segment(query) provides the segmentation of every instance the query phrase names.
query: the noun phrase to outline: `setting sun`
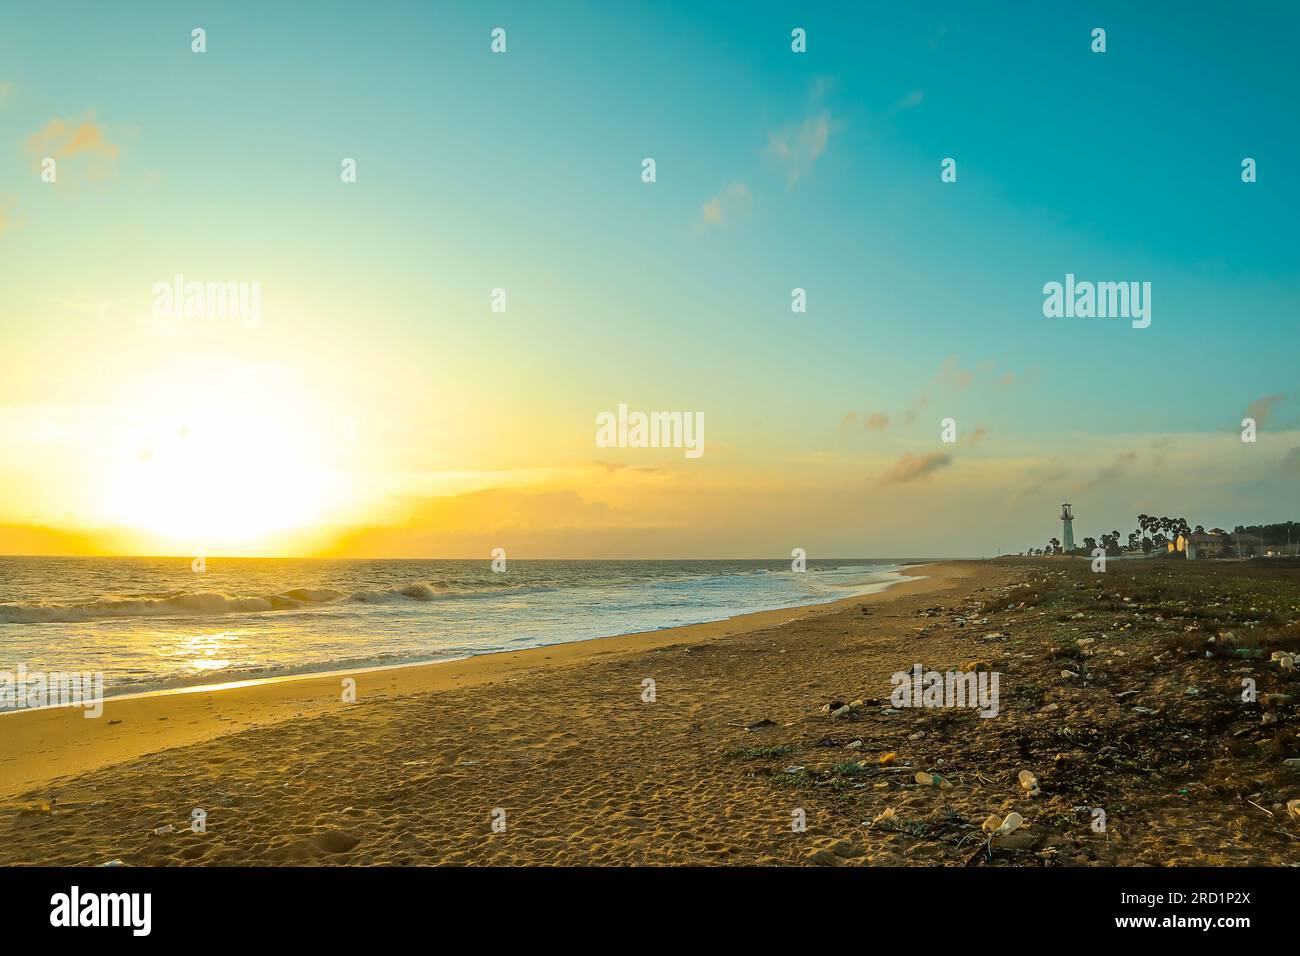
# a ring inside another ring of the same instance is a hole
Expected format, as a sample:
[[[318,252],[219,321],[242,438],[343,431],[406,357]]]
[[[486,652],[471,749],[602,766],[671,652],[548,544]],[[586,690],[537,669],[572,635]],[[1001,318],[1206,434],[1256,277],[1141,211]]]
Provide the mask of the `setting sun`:
[[[344,481],[332,466],[349,439],[345,420],[334,417],[309,395],[276,378],[280,370],[225,363],[213,363],[136,383],[123,406],[129,423],[107,457],[102,494],[94,516],[100,523],[149,533],[162,553],[266,553],[284,545],[287,534],[326,521],[344,500]]]

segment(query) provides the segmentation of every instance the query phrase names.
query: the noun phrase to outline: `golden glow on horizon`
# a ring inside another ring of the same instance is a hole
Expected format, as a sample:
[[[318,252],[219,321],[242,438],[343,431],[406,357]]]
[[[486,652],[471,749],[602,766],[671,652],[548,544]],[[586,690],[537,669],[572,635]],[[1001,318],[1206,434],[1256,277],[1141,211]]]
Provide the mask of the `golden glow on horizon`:
[[[120,429],[96,455],[102,476],[84,520],[90,525],[135,531],[154,553],[269,554],[283,551],[302,529],[314,528],[331,518],[342,502],[348,483],[333,463],[349,442],[345,429],[309,391],[297,387],[276,369],[220,360],[201,367],[185,366],[138,381],[112,408]]]

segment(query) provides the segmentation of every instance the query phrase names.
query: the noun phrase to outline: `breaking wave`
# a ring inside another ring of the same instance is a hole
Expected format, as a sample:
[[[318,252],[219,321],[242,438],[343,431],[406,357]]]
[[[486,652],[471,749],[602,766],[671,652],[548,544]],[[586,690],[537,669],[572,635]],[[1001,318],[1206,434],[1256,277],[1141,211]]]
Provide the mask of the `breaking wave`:
[[[140,617],[200,617],[298,610],[349,603],[376,604],[397,604],[486,595],[521,590],[517,588],[483,584],[466,586],[464,581],[456,589],[439,583],[421,581],[408,584],[349,593],[327,588],[301,588],[266,596],[234,596],[215,591],[179,592],[128,596],[106,595],[92,601],[77,603],[0,603],[0,623],[24,624],[41,623],[73,623],[98,620]]]

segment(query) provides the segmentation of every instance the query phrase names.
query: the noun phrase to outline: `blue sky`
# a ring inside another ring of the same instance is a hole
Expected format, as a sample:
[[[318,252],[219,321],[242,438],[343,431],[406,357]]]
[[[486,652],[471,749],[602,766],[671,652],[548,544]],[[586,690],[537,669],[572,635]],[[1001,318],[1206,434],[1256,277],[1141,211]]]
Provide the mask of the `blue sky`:
[[[1275,519],[1294,498],[1294,474],[1279,469],[1299,427],[1297,186],[1288,164],[1298,152],[1295,4],[1264,4],[1239,13],[1209,4],[992,5],[704,4],[133,4],[128,11],[73,3],[61,27],[39,17],[14,18],[0,38],[0,203],[6,288],[0,322],[11,356],[52,374],[11,378],[0,402],[85,405],[85,355],[154,348],[102,327],[80,334],[52,300],[148,308],[142,289],[176,271],[261,278],[294,310],[253,357],[309,351],[321,377],[354,366],[388,424],[428,425],[428,408],[471,410],[488,436],[465,436],[452,418],[432,425],[445,452],[388,448],[385,467],[411,478],[435,470],[529,470],[582,460],[591,411],[626,401],[648,407],[702,409],[740,476],[815,461],[866,487],[899,456],[933,454],[942,414],[989,437],[961,454],[1003,474],[1008,494],[1058,468],[1061,489],[1103,493],[1096,476],[1140,441],[1232,439],[1249,404],[1271,396],[1269,456],[1169,504],[1221,523],[1253,506]],[[1043,318],[1041,287],[1070,271],[1081,279],[1152,282],[1152,327],[1138,331],[1121,320]],[[99,126],[114,154],[71,156],[57,193],[34,176],[30,138],[56,118]],[[919,487],[932,497],[962,493],[962,459]],[[1145,492],[1108,480],[1103,513],[1125,514]],[[485,290],[502,285],[510,292],[509,322],[484,313]],[[890,416],[877,432],[842,425],[847,413]],[[340,190],[339,159],[358,159],[359,183]],[[246,344],[222,340],[202,346],[246,361]],[[508,53],[490,54],[489,30],[507,29]],[[807,288],[809,312],[790,313],[790,289]],[[208,53],[190,53],[191,27],[207,29]],[[790,52],[791,28],[807,29],[808,53]],[[940,183],[942,158],[957,159],[958,182]],[[1260,181],[1242,184],[1239,164],[1255,158]],[[1092,28],[1107,30],[1107,53],[1090,52]],[[658,163],[653,186],[638,177],[645,156]],[[11,518],[54,519],[36,504]],[[523,429],[530,440],[492,440]]]

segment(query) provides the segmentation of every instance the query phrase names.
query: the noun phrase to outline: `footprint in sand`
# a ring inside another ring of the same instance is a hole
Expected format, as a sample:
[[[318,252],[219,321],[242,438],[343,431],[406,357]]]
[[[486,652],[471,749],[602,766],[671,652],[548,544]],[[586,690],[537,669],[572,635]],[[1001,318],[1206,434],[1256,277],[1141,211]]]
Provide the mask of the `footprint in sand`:
[[[311,842],[320,850],[331,853],[348,853],[361,842],[361,837],[355,834],[339,830],[330,830],[321,833],[311,838]]]

